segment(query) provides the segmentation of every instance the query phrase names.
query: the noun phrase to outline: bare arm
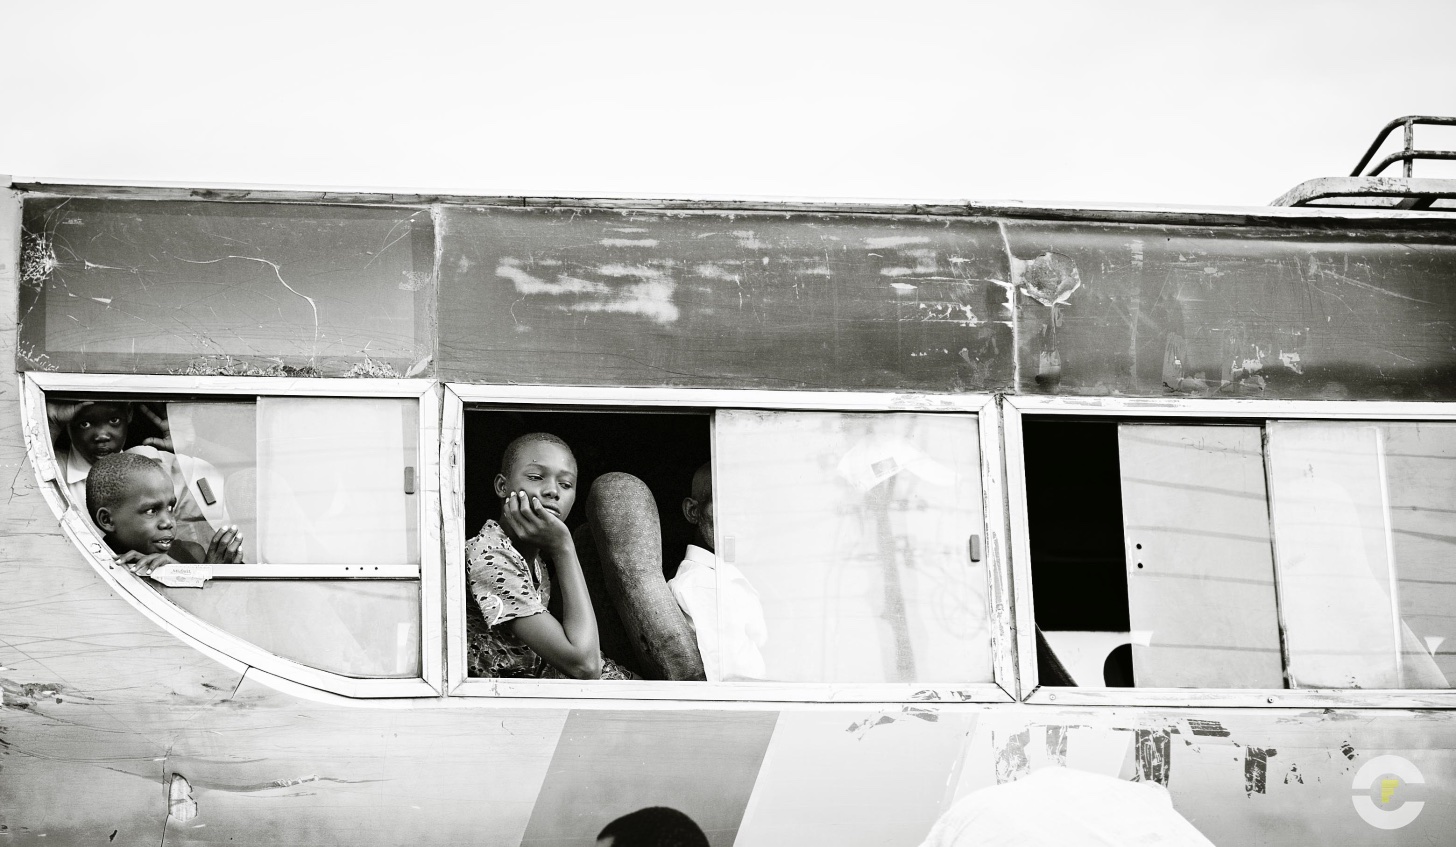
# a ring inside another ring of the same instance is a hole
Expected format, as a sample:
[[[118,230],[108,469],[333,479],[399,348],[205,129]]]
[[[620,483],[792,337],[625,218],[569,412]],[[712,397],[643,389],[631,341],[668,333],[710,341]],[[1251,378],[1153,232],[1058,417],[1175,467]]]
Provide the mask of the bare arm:
[[[558,586],[563,600],[563,621],[558,621],[550,613],[540,613],[508,621],[502,625],[554,667],[573,678],[595,679],[601,676],[601,655],[595,616],[577,555],[568,529],[556,515],[542,507],[538,498],[526,503],[523,495],[511,494],[504,505],[502,518],[517,539],[537,545],[551,556],[556,568]]]

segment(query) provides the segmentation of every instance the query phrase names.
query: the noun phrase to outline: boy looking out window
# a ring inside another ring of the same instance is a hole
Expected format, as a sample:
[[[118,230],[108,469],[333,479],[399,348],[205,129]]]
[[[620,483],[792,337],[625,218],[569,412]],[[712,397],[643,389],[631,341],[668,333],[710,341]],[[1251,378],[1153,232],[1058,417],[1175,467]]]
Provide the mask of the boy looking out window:
[[[156,461],[135,453],[120,452],[100,456],[86,479],[86,502],[89,515],[120,562],[139,575],[146,576],[160,566],[177,563],[241,563],[242,535],[235,526],[221,528],[213,535],[207,549],[178,537],[174,513],[176,498],[168,476]]]

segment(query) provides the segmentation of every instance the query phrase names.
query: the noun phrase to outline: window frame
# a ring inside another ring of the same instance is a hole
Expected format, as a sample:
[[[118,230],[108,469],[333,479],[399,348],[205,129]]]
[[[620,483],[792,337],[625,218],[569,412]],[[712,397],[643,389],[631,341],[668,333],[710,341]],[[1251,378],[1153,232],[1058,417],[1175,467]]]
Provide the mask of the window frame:
[[[766,390],[489,385],[445,383],[442,403],[441,450],[446,635],[446,688],[450,696],[654,701],[912,703],[921,702],[1012,702],[1016,668],[1006,563],[1005,496],[1000,427],[996,398],[986,394],[934,395],[869,392],[827,392]],[[991,637],[992,681],[960,684],[902,683],[834,683],[564,680],[532,680],[468,678],[466,664],[465,611],[468,598],[464,546],[470,536],[464,524],[464,413],[466,405],[526,408],[541,412],[604,411],[649,408],[716,412],[721,409],[840,412],[952,412],[977,416],[985,530],[982,561],[987,569],[987,614]]]
[[[1102,416],[1132,423],[1172,422],[1188,418],[1264,424],[1279,420],[1456,422],[1456,404],[1433,402],[1363,401],[1309,401],[1241,399],[1163,398],[1158,399],[1030,396],[1007,396],[1003,408],[1012,579],[1018,652],[1017,698],[1025,703],[1064,706],[1188,706],[1350,708],[1456,709],[1456,689],[1346,689],[1322,688],[1276,689],[1059,687],[1039,685],[1037,674],[1023,427],[1023,416]],[[1283,609],[1279,617],[1280,632],[1284,630]],[[1275,557],[1276,584],[1279,563]]]
[[[60,521],[65,534],[111,588],[171,634],[227,665],[320,691],[360,699],[435,697],[443,691],[443,647],[440,637],[441,608],[438,456],[431,446],[438,437],[439,399],[435,381],[426,379],[355,379],[131,375],[28,372],[21,375],[21,408],[28,457],[37,474],[43,495]],[[420,588],[420,675],[406,678],[362,678],[314,668],[276,654],[191,615],[149,585],[149,581],[118,565],[89,522],[70,504],[58,480],[60,476],[46,417],[46,394],[53,392],[126,395],[262,396],[415,399],[419,405],[418,437],[420,446],[416,476],[420,563],[416,574],[412,566],[390,566],[382,573],[350,573],[351,565],[212,566],[217,578],[320,579],[399,579],[417,581]]]

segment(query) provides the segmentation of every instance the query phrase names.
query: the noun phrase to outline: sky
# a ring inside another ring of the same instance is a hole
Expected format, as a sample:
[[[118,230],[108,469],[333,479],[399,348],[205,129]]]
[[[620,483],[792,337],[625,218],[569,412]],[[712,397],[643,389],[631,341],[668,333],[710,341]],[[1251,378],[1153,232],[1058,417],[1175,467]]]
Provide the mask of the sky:
[[[488,195],[952,200],[1261,206],[1305,179],[1347,174],[1386,121],[1405,114],[1456,114],[1456,3],[1449,0],[1326,0],[895,2],[479,2],[48,2],[0,0],[0,175],[60,181],[385,189]],[[1418,146],[1456,145],[1456,132],[1418,131]],[[1456,175],[1456,168],[1417,167],[1417,175]]]

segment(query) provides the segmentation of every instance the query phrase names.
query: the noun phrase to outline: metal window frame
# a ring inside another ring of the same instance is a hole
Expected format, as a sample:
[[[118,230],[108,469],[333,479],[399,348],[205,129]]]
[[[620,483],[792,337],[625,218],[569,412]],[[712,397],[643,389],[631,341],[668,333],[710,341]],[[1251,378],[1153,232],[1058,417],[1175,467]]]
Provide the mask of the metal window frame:
[[[228,665],[252,669],[321,692],[362,699],[438,696],[443,689],[443,646],[440,635],[441,610],[438,466],[432,446],[438,437],[439,397],[433,380],[339,379],[131,375],[30,372],[20,375],[22,422],[29,459],[45,496],[65,532],[102,578],[150,619],[185,642]],[[52,391],[97,394],[171,394],[416,399],[419,404],[420,471],[417,476],[420,565],[387,566],[387,570],[361,572],[356,565],[213,565],[215,578],[327,579],[416,579],[420,586],[420,676],[407,678],[361,678],[313,668],[275,654],[192,615],[172,603],[144,579],[115,564],[114,555],[65,495],[49,434],[44,397]]]
[[[894,393],[545,386],[510,386],[446,383],[442,404],[441,449],[446,635],[447,645],[446,689],[451,696],[596,701],[691,701],[725,703],[824,703],[1011,702],[1015,676],[1014,641],[1008,609],[1010,584],[999,570],[1007,559],[1000,429],[995,398],[987,394],[931,395]],[[690,410],[747,409],[837,412],[955,412],[977,415],[986,535],[984,559],[988,573],[988,621],[991,628],[993,681],[976,683],[785,683],[472,679],[467,676],[464,615],[467,598],[464,547],[468,537],[464,522],[463,416],[466,404],[510,406],[562,412],[649,409]]]
[[[1066,687],[1039,686],[1037,674],[1023,429],[1023,416],[1103,416],[1142,423],[1189,418],[1265,422],[1283,420],[1456,422],[1456,403],[1376,401],[1321,401],[1172,398],[1160,399],[1008,396],[1003,404],[1008,507],[1017,655],[1018,698],[1027,703],[1063,706],[1246,707],[1456,709],[1456,689],[1334,689],[1326,688],[1270,689]]]

